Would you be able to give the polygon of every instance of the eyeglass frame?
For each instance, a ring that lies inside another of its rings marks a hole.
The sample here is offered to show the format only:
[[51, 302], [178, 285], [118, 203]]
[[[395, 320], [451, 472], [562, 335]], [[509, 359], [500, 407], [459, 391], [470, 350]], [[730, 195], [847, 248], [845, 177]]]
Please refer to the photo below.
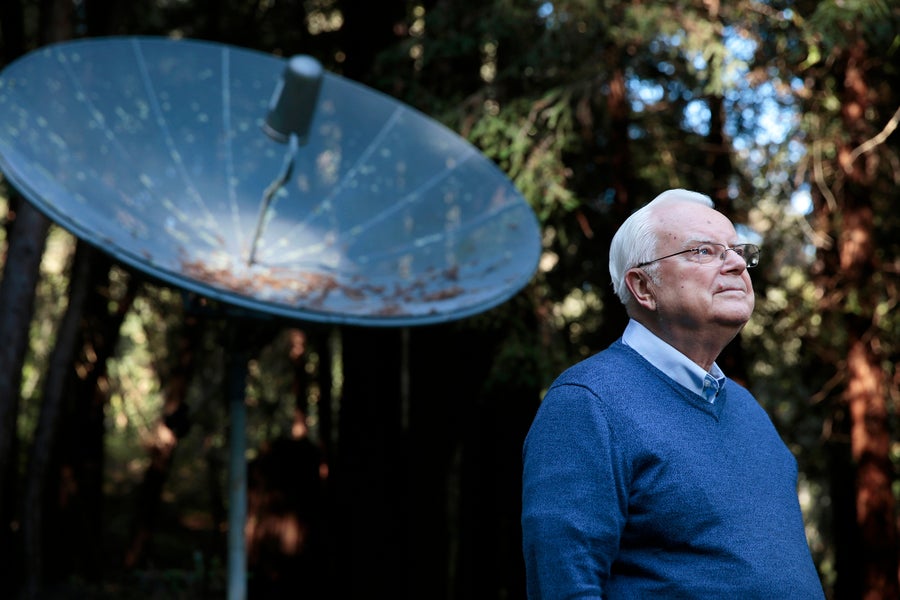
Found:
[[[632, 268], [640, 268], [662, 260], [668, 258], [692, 252], [699, 254], [700, 248], [704, 245], [709, 245], [718, 246], [724, 248], [719, 258], [724, 263], [728, 250], [733, 251], [745, 261], [746, 268], [750, 269], [758, 265], [760, 253], [760, 249], [757, 245], [749, 243], [744, 243], [729, 247], [724, 244], [713, 242], [702, 242], [697, 246], [690, 248], [648, 261], [642, 262]], [[738, 254], [735, 249], [741, 247], [745, 248], [744, 255]], [[751, 257], [755, 257], [756, 261], [751, 264]], [[712, 260], [706, 263], [697, 262], [699, 264], [709, 264], [713, 262]], [[747, 252], [748, 247], [754, 250]]]

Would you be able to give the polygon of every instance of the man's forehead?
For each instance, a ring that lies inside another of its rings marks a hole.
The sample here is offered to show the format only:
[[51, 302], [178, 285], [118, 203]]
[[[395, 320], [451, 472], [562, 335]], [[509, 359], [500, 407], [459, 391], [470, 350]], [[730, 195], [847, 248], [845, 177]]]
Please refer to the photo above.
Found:
[[731, 226], [731, 221], [716, 209], [699, 204], [688, 202], [670, 202], [656, 208], [653, 215], [656, 220], [662, 222], [681, 222], [697, 226], [719, 226], [723, 225]]
[[730, 220], [721, 213], [712, 208], [689, 202], [673, 202], [659, 207], [655, 215], [657, 223], [657, 228], [660, 238], [678, 242], [703, 242], [732, 243], [737, 241], [737, 235], [734, 227]]

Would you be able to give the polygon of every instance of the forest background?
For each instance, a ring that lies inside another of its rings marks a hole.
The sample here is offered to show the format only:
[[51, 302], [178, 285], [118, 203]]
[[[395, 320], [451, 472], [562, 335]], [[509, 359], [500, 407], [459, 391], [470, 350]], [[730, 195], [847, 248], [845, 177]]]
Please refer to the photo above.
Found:
[[[765, 407], [801, 465], [800, 492], [811, 547], [828, 598], [898, 598], [897, 439], [900, 237], [900, 6], [887, 0], [764, 1], [416, 0], [252, 0], [6, 0], [0, 8], [0, 67], [45, 44], [86, 36], [147, 34], [212, 40], [284, 56], [311, 54], [330, 70], [408, 103], [463, 135], [508, 174], [539, 216], [544, 252], [533, 281], [501, 307], [452, 323], [401, 329], [328, 326], [249, 317], [147, 280], [50, 223], [7, 185], [3, 188], [3, 269], [0, 291], [0, 586], [29, 598], [220, 597], [223, 593], [228, 418], [224, 389], [235, 360], [246, 360], [251, 518], [257, 527], [249, 538], [251, 595], [305, 597], [524, 598], [524, 576], [519, 543], [520, 448], [542, 392], [562, 368], [604, 348], [621, 333], [626, 317], [611, 291], [606, 264], [610, 236], [629, 213], [668, 187], [704, 191], [764, 249], [753, 275], [758, 310], [720, 360], [725, 371], [750, 389]], [[313, 488], [297, 490], [306, 472]]]

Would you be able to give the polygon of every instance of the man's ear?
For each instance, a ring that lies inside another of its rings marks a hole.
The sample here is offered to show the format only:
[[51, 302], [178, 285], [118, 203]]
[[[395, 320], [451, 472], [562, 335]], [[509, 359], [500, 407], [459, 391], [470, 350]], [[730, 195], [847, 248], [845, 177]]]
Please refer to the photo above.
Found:
[[656, 311], [656, 299], [652, 282], [649, 275], [639, 268], [632, 268], [625, 274], [625, 283], [638, 305], [647, 310], [652, 311]]

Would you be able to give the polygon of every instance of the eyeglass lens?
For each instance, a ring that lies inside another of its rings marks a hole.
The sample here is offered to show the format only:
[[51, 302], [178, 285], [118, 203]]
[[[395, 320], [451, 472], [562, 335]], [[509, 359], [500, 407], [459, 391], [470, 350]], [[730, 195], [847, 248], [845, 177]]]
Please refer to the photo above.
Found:
[[711, 262], [716, 257], [723, 261], [726, 259], [727, 252], [730, 250], [742, 258], [743, 258], [748, 268], [756, 266], [759, 260], [759, 248], [752, 244], [739, 244], [730, 248], [718, 243], [707, 243], [697, 246], [694, 250], [698, 262], [705, 263]]

